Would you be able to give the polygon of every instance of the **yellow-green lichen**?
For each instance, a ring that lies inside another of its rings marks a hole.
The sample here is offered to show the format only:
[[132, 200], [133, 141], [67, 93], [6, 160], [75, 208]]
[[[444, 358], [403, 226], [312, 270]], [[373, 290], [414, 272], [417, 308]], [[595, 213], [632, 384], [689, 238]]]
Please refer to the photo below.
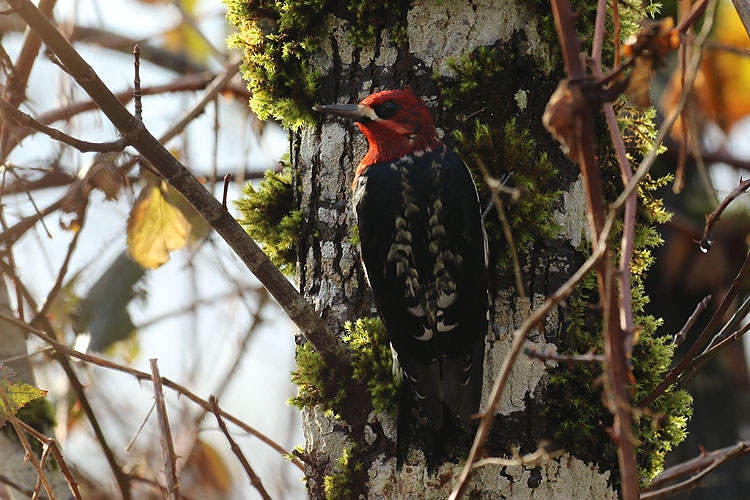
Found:
[[294, 275], [297, 257], [297, 249], [302, 227], [302, 211], [296, 208], [292, 183], [292, 169], [287, 164], [279, 171], [267, 170], [257, 188], [248, 182], [244, 187], [242, 197], [234, 203], [240, 214], [239, 222], [249, 234], [263, 249], [275, 265], [288, 275]]
[[[486, 168], [490, 176], [497, 179], [510, 174], [509, 184], [513, 187], [521, 188], [526, 192], [517, 202], [508, 204], [506, 210], [515, 245], [520, 253], [528, 252], [538, 239], [555, 239], [561, 228], [551, 215], [559, 202], [562, 191], [557, 188], [558, 173], [545, 152], [539, 152], [535, 142], [528, 130], [520, 130], [513, 117], [502, 128], [492, 129], [478, 120], [468, 123], [465, 130], [457, 130], [452, 133], [459, 153], [472, 171], [481, 199], [486, 204], [491, 198], [480, 164]], [[502, 269], [508, 266], [510, 257], [506, 245], [500, 245], [505, 239], [498, 218], [493, 212], [485, 221], [488, 237], [493, 247], [503, 249], [491, 253], [495, 254]]]
[[[392, 356], [384, 325], [380, 319], [372, 318], [363, 318], [345, 324], [346, 333], [342, 339], [351, 352], [353, 377], [367, 387], [374, 410], [381, 413], [394, 414], [397, 409], [399, 382], [392, 374]], [[297, 348], [297, 370], [292, 373], [292, 380], [298, 387], [298, 395], [290, 399], [289, 403], [301, 409], [319, 406], [332, 414], [340, 413], [339, 409], [346, 399], [345, 381], [325, 366], [320, 355], [306, 343]]]
[[364, 449], [358, 446], [353, 446], [344, 450], [343, 455], [336, 461], [336, 471], [324, 477], [324, 489], [327, 500], [347, 500], [359, 497], [355, 493], [355, 485], [360, 483], [354, 480], [356, 475], [362, 476], [366, 472], [365, 463], [362, 458]]

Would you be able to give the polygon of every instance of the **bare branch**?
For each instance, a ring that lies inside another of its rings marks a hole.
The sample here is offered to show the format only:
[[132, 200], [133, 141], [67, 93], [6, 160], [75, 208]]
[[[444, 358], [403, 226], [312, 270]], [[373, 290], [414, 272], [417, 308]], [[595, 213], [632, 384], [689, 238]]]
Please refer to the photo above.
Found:
[[210, 395], [209, 402], [211, 407], [211, 411], [215, 416], [220, 429], [227, 439], [233, 452], [241, 464], [252, 484], [264, 500], [271, 500], [271, 498], [265, 489], [259, 477], [255, 472], [237, 444], [231, 436], [221, 416], [216, 397]]
[[664, 379], [638, 406], [642, 408], [647, 407], [671, 385], [687, 368], [700, 351], [710, 339], [711, 334], [722, 321], [724, 316], [738, 292], [741, 284], [750, 271], [750, 252], [748, 252], [743, 265], [717, 310], [709, 322], [683, 359], [679, 362], [677, 366], [668, 372]]
[[179, 479], [177, 475], [176, 460], [171, 430], [168, 419], [162, 388], [162, 380], [160, 376], [157, 363], [157, 359], [153, 358], [148, 361], [150, 362], [157, 414], [160, 432], [160, 440], [166, 468], [165, 474], [167, 482], [168, 498], [171, 500], [178, 500], [179, 496]]
[[170, 184], [178, 190], [222, 237], [268, 290], [331, 369], [339, 369], [343, 376], [350, 372], [349, 352], [302, 296], [249, 236], [239, 224], [181, 163], [158, 141], [150, 134], [143, 124], [127, 111], [91, 68], [59, 32], [37, 9], [29, 0], [8, 0], [9, 3], [69, 69], [78, 83], [97, 102], [104, 113], [124, 137], [134, 136], [133, 147], [156, 168]]
[[[0, 313], [0, 320], [14, 325], [34, 335], [55, 348], [58, 353], [99, 366], [128, 374], [139, 380], [145, 380], [152, 381], [152, 376], [148, 373], [95, 356], [77, 351], [59, 342], [44, 332], [10, 316]], [[250, 434], [255, 436], [285, 457], [290, 455], [287, 451], [274, 441], [262, 433], [230, 414], [222, 410], [221, 413], [222, 417], [230, 421]], [[211, 410], [208, 402], [200, 398], [184, 387], [166, 378], [162, 378], [163, 385], [183, 395], [207, 412]], [[293, 459], [292, 463], [302, 470], [304, 470], [303, 466], [297, 461]]]
[[576, 363], [587, 364], [603, 364], [606, 360], [605, 356], [594, 354], [593, 350], [581, 355], [561, 355], [554, 352], [540, 352], [532, 348], [526, 348], [523, 353], [528, 357], [545, 361], [551, 361], [570, 364], [571, 366]]
[[48, 136], [54, 140], [58, 141], [75, 148], [82, 152], [113, 152], [122, 151], [129, 143], [128, 138], [123, 137], [115, 141], [101, 143], [95, 143], [78, 139], [68, 135], [61, 131], [45, 125], [39, 122], [31, 116], [20, 110], [4, 99], [0, 99], [0, 112], [2, 112], [3, 116], [23, 126], [32, 128]]
[[690, 316], [683, 327], [681, 329], [674, 337], [673, 344], [680, 345], [686, 338], [689, 331], [697, 320], [700, 315], [707, 307], [708, 303], [712, 297], [711, 295], [707, 295], [696, 307], [694, 311]]
[[671, 486], [665, 487], [658, 490], [650, 491], [641, 493], [640, 500], [652, 500], [669, 496], [684, 491], [689, 490], [697, 486], [700, 480], [723, 463], [735, 457], [747, 454], [750, 450], [750, 445], [746, 442], [741, 442], [730, 449], [717, 455], [709, 465], [702, 469], [699, 473], [684, 481]]
[[709, 251], [713, 242], [709, 239], [714, 225], [718, 220], [723, 212], [738, 196], [746, 191], [750, 188], [750, 179], [745, 180], [743, 181], [740, 177], [740, 184], [731, 192], [727, 196], [715, 210], [710, 214], [706, 216], [706, 222], [704, 232], [701, 240], [697, 242], [704, 253]]

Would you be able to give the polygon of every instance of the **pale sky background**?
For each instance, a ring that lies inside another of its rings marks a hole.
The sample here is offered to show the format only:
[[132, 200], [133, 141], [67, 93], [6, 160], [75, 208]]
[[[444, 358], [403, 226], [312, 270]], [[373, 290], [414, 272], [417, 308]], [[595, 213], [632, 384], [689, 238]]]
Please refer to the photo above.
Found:
[[[188, 314], [139, 330], [140, 353], [133, 367], [149, 372], [148, 358], [158, 358], [161, 374], [186, 386], [205, 399], [214, 391], [249, 323], [248, 307], [236, 299], [199, 308], [196, 325]], [[297, 390], [289, 381], [289, 373], [294, 367], [294, 327], [274, 304], [265, 310], [266, 323], [254, 336], [240, 368], [220, 402], [221, 406], [289, 449], [303, 443], [298, 413], [285, 402]], [[179, 10], [170, 5], [144, 5], [131, 0], [59, 0], [54, 13], [59, 22], [75, 18], [79, 25], [99, 27], [129, 37], [159, 42], [155, 35], [180, 22]], [[125, 225], [133, 197], [125, 194], [117, 202], [105, 201], [100, 193], [93, 194], [80, 243], [72, 261], [68, 277], [81, 273], [77, 291], [82, 295], [125, 248]], [[107, 388], [108, 400], [93, 402], [119, 456], [127, 458], [124, 449], [152, 404], [151, 384], [139, 384], [132, 378], [94, 367], [82, 367], [82, 379], [97, 380], [97, 395]], [[221, 131], [218, 158], [220, 168], [254, 167], [260, 170], [271, 167], [288, 149], [286, 132], [274, 126], [267, 127], [259, 143], [249, 130], [243, 103], [221, 99], [220, 113]], [[59, 229], [59, 213], [45, 220], [54, 238], [49, 239], [39, 224], [13, 248], [21, 276], [39, 300], [43, 299], [53, 283], [72, 235]], [[145, 278], [148, 300], [134, 302], [129, 309], [136, 326], [164, 312], [180, 308], [194, 300], [188, 261], [191, 250], [173, 252], [171, 261]], [[212, 297], [235, 289], [218, 270], [223, 265], [239, 283], [249, 287], [258, 283], [218, 236], [212, 236], [213, 244], [203, 244], [193, 260], [199, 297]], [[234, 433], [251, 463], [274, 498], [305, 498], [300, 472], [255, 438]], [[61, 91], [69, 95], [71, 86], [56, 66], [43, 57], [35, 64], [28, 93], [34, 100], [26, 110], [36, 113], [58, 107]], [[132, 83], [132, 57], [85, 44], [76, 47], [113, 91], [123, 90]], [[97, 443], [92, 440], [89, 424], [78, 425], [63, 445], [66, 459], [94, 476], [112, 477]], [[214, 108], [210, 106], [173, 144], [188, 144], [187, 164], [204, 174], [211, 163]], [[183, 94], [143, 98], [145, 124], [155, 136], [176, 120], [198, 94]], [[201, 437], [220, 449], [232, 470], [237, 498], [260, 498], [250, 485], [212, 419], [205, 420]], [[228, 28], [224, 20], [224, 5], [218, 0], [201, 0], [199, 25], [217, 47], [223, 47]], [[11, 160], [20, 165], [46, 165], [58, 148], [39, 134], [13, 153]], [[74, 120], [68, 130], [77, 137], [91, 141], [115, 139], [113, 128], [99, 115], [89, 113]], [[750, 120], [743, 120], [729, 135], [730, 150], [738, 157], [750, 158]], [[711, 170], [720, 198], [737, 185], [737, 170], [718, 165]], [[141, 79], [144, 86], [166, 83], [176, 75], [142, 60]], [[176, 427], [187, 408], [193, 417], [198, 408], [167, 390], [171, 423]], [[4, 198], [7, 216], [33, 213], [25, 195]], [[53, 378], [41, 378], [39, 382], [55, 398], [65, 388], [66, 380], [56, 371]], [[40, 208], [57, 199], [64, 189], [51, 189], [33, 193]], [[94, 154], [64, 153], [62, 164], [79, 168]], [[7, 34], [2, 44], [14, 59], [22, 40], [19, 34]], [[136, 445], [159, 439], [154, 415]], [[293, 489], [278, 490], [278, 485], [285, 476]], [[747, 201], [737, 201], [732, 209], [747, 209]], [[73, 95], [82, 99], [85, 93], [73, 84]], [[217, 72], [222, 67], [210, 58], [207, 65]], [[237, 199], [238, 193], [233, 184], [228, 199]], [[154, 463], [161, 464], [161, 456], [154, 456]], [[174, 437], [179, 451], [180, 435]]]
[[[140, 353], [133, 367], [149, 372], [148, 358], [158, 358], [161, 375], [186, 386], [205, 400], [214, 392], [248, 327], [255, 305], [232, 299], [199, 308], [195, 325], [188, 314], [139, 330]], [[288, 375], [294, 367], [294, 328], [274, 303], [265, 308], [265, 323], [251, 340], [241, 366], [220, 401], [220, 406], [289, 449], [303, 442], [297, 411], [286, 405], [286, 399], [297, 392]], [[81, 273], [76, 291], [83, 295], [126, 247], [126, 221], [134, 196], [128, 193], [115, 202], [105, 201], [98, 191], [92, 197], [81, 237], [67, 277]], [[129, 37], [161, 44], [156, 35], [180, 22], [180, 11], [172, 5], [144, 5], [131, 0], [58, 0], [54, 17], [62, 22], [75, 18], [78, 25], [98, 27]], [[107, 394], [107, 399], [91, 401], [118, 456], [126, 461], [125, 447], [151, 407], [153, 396], [150, 384], [139, 384], [131, 377], [79, 364], [82, 380], [96, 381], [96, 394]], [[260, 141], [255, 140], [246, 119], [245, 103], [221, 98], [219, 114], [221, 126], [218, 160], [220, 170], [249, 167], [261, 170], [274, 166], [288, 148], [287, 133], [275, 126], [267, 126]], [[54, 282], [72, 234], [59, 229], [59, 213], [45, 219], [53, 238], [49, 239], [39, 223], [14, 247], [16, 262], [23, 279], [37, 299], [42, 301]], [[131, 303], [129, 310], [135, 325], [193, 302], [194, 296], [188, 260], [193, 250], [173, 251], [171, 261], [144, 278], [148, 299]], [[224, 277], [219, 269], [223, 266], [242, 287], [256, 286], [257, 281], [216, 234], [209, 244], [202, 245], [192, 261], [199, 297], [212, 297], [236, 290]], [[273, 498], [303, 498], [301, 472], [257, 439], [233, 433]], [[86, 94], [43, 56], [34, 65], [28, 93], [33, 100], [25, 110], [34, 114], [58, 107], [60, 94], [82, 99]], [[214, 106], [210, 105], [171, 145], [187, 144], [186, 164], [207, 175], [213, 153]], [[81, 43], [76, 48], [115, 93], [130, 86], [133, 78], [131, 56]], [[86, 421], [75, 428], [63, 445], [66, 459], [96, 477], [111, 478], [111, 473]], [[153, 135], [158, 136], [197, 98], [197, 92], [143, 98], [143, 120]], [[237, 498], [258, 498], [211, 416], [201, 427], [201, 438], [218, 448], [231, 468]], [[218, 0], [199, 1], [199, 25], [215, 46], [222, 48], [229, 28], [224, 20], [225, 5]], [[103, 141], [117, 138], [112, 126], [100, 114], [88, 113], [74, 120], [65, 130], [84, 140]], [[19, 165], [46, 165], [59, 149], [40, 133], [15, 151], [10, 160]], [[193, 419], [198, 408], [184, 398], [179, 401], [166, 389], [171, 427], [176, 428], [188, 409]], [[172, 81], [176, 75], [142, 60], [141, 71], [142, 87]], [[24, 195], [3, 198], [11, 225], [13, 215], [29, 215], [33, 210]], [[56, 369], [38, 381], [55, 398], [68, 382]], [[153, 414], [135, 446], [158, 442], [156, 419]], [[65, 189], [50, 189], [33, 193], [37, 205], [42, 207], [58, 199]], [[80, 168], [94, 154], [64, 153], [61, 164]], [[18, 34], [7, 34], [2, 44], [14, 59], [23, 38]], [[214, 71], [221, 71], [221, 65], [210, 58], [206, 64]], [[175, 435], [177, 453], [186, 436]], [[239, 192], [233, 184], [228, 199], [237, 199]], [[283, 478], [293, 489], [278, 490]], [[162, 467], [160, 452], [151, 460]]]

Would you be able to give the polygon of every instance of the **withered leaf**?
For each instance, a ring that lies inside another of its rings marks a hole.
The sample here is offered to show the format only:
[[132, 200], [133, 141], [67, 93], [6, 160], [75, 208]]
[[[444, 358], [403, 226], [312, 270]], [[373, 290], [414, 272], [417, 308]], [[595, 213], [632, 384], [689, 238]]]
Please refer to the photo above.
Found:
[[184, 247], [187, 242], [187, 237], [190, 230], [190, 224], [181, 212], [170, 203], [164, 196], [164, 187], [158, 186], [149, 186], [144, 189], [132, 209], [127, 223], [127, 240], [129, 252], [135, 261], [145, 268], [156, 269], [169, 260], [169, 252]]
[[579, 150], [581, 138], [581, 116], [587, 109], [587, 103], [580, 86], [572, 84], [566, 79], [561, 81], [557, 88], [550, 98], [542, 118], [543, 125], [561, 145], [566, 155], [575, 161], [579, 161]]

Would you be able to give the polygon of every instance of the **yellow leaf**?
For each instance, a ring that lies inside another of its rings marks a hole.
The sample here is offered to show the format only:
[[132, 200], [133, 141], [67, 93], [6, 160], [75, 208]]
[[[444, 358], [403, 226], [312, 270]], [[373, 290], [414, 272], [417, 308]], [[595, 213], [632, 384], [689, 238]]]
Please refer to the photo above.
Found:
[[29, 402], [36, 399], [47, 395], [47, 391], [39, 389], [25, 383], [20, 385], [12, 384], [6, 380], [0, 380], [0, 384], [10, 407], [8, 408], [4, 406], [2, 399], [0, 399], [0, 423], [7, 419], [9, 414], [16, 414], [18, 409], [24, 406]]
[[169, 260], [169, 252], [184, 247], [187, 241], [187, 236], [190, 229], [190, 224], [179, 210], [174, 207], [163, 195], [163, 188], [156, 186], [150, 187], [144, 189], [132, 209], [128, 220], [127, 231], [127, 239], [130, 256], [144, 268], [156, 269]]

